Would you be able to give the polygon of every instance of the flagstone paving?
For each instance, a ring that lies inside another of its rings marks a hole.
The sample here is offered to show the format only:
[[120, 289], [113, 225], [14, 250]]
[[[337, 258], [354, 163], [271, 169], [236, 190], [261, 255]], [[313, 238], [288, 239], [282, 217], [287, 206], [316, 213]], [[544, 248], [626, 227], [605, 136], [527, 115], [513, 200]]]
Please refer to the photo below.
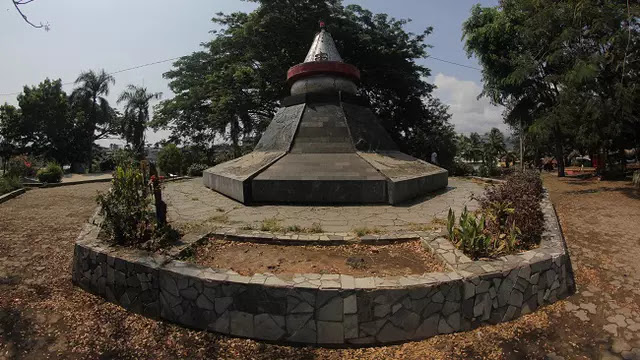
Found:
[[324, 232], [348, 233], [357, 228], [379, 229], [381, 231], [410, 231], [431, 224], [434, 218], [445, 219], [450, 207], [459, 214], [466, 205], [470, 211], [477, 209], [477, 201], [472, 200], [472, 195], [481, 196], [484, 186], [472, 180], [451, 177], [447, 189], [399, 206], [381, 205], [355, 206], [304, 206], [264, 205], [246, 206], [214, 191], [204, 188], [201, 178], [166, 184], [163, 196], [168, 205], [170, 220], [181, 225], [204, 225], [205, 229], [220, 226], [241, 228], [248, 227], [259, 229], [262, 222], [267, 219], [276, 219], [282, 227], [297, 225], [302, 228], [309, 228], [318, 223]]
[[579, 292], [569, 298], [508, 323], [482, 327], [469, 332], [437, 336], [428, 340], [398, 345], [356, 349], [332, 349], [308, 347], [293, 347], [227, 337], [188, 329], [166, 322], [149, 319], [126, 311], [72, 285], [70, 268], [74, 241], [82, 226], [95, 210], [95, 192], [106, 189], [109, 184], [92, 184], [34, 190], [0, 205], [0, 359], [89, 358], [171, 359], [180, 358], [203, 359], [209, 358], [230, 359], [525, 359], [640, 359], [640, 231], [640, 195], [627, 182], [589, 181], [559, 179], [547, 174], [544, 178], [558, 213], [572, 258]]

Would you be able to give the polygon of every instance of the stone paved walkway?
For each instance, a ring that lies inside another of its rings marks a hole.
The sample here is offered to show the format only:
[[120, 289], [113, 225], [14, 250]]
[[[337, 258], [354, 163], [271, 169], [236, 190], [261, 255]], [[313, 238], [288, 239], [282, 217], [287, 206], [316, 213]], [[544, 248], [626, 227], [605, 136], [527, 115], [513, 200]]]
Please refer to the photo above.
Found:
[[471, 180], [456, 178], [449, 178], [449, 187], [445, 190], [400, 206], [381, 205], [363, 206], [292, 206], [270, 205], [246, 206], [207, 188], [202, 185], [201, 178], [167, 184], [163, 194], [169, 208], [169, 220], [181, 225], [229, 226], [238, 228], [247, 227], [259, 228], [264, 219], [277, 219], [280, 225], [284, 227], [297, 225], [302, 228], [308, 228], [318, 223], [324, 232], [334, 232], [343, 233], [350, 232], [357, 228], [377, 229], [385, 231], [417, 230], [430, 224], [436, 218], [445, 219], [450, 206], [458, 215], [466, 205], [470, 211], [476, 209], [478, 203], [471, 199], [472, 194], [479, 196], [483, 191], [483, 186]]
[[0, 205], [0, 359], [95, 359], [99, 358], [138, 359], [290, 359], [412, 359], [429, 360], [460, 359], [567, 359], [640, 359], [640, 332], [636, 329], [640, 320], [640, 194], [626, 182], [586, 181], [556, 178], [545, 174], [545, 186], [550, 189], [551, 199], [557, 209], [573, 262], [579, 292], [569, 298], [508, 323], [482, 327], [468, 332], [437, 336], [428, 340], [391, 346], [356, 349], [336, 349], [285, 346], [229, 337], [187, 329], [171, 323], [146, 318], [132, 313], [72, 286], [70, 273], [73, 243], [81, 228], [95, 210], [95, 192], [109, 188], [107, 183], [34, 190]]
[[569, 179], [561, 179], [548, 175], [544, 181], [551, 190], [551, 197], [558, 211], [570, 252], [578, 287], [578, 293], [567, 300], [564, 305], [569, 317], [572, 317], [576, 327], [594, 334], [593, 341], [602, 345], [598, 355], [602, 359], [640, 359], [640, 192], [635, 191], [625, 182], [604, 182]]

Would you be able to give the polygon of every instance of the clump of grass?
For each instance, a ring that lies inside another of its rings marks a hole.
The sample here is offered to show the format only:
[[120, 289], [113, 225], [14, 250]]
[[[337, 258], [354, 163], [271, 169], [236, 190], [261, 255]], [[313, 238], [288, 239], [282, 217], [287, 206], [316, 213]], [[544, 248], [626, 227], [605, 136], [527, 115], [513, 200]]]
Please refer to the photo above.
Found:
[[432, 224], [437, 225], [446, 226], [448, 223], [447, 219], [439, 218], [433, 218], [431, 222]]
[[433, 230], [437, 228], [437, 226], [430, 224], [424, 224], [410, 223], [409, 225], [409, 229], [413, 231], [429, 231]]
[[282, 226], [280, 224], [280, 220], [279, 220], [275, 218], [267, 218], [262, 221], [260, 228], [261, 231], [273, 232], [277, 232], [282, 230]]
[[322, 233], [323, 231], [321, 224], [316, 222], [317, 223], [313, 223], [312, 225], [308, 230], [309, 233]]
[[227, 215], [225, 214], [221, 214], [223, 215], [217, 215], [210, 218], [209, 221], [223, 223], [229, 223], [229, 219]]
[[244, 230], [254, 230], [253, 226], [252, 226], [248, 224], [244, 225], [239, 229]]
[[288, 226], [285, 228], [285, 232], [298, 233], [303, 232], [304, 228], [303, 228], [296, 224], [297, 225], [292, 225]]
[[360, 237], [371, 234], [378, 234], [382, 232], [379, 228], [376, 227], [372, 228], [364, 227], [360, 227], [358, 228], [354, 228], [353, 231], [356, 235]]
[[191, 200], [193, 201], [197, 201], [200, 199], [197, 197], [192, 197]]

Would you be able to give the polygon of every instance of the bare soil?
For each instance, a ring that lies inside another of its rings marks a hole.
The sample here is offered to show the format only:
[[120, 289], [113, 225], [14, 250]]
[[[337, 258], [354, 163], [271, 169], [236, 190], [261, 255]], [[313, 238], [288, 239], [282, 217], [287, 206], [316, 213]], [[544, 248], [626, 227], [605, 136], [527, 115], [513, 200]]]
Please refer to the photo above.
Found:
[[256, 273], [272, 273], [284, 278], [291, 278], [297, 273], [341, 274], [357, 276], [395, 276], [444, 271], [445, 266], [429, 252], [423, 249], [419, 240], [415, 240], [387, 245], [367, 245], [361, 244], [330, 246], [321, 246], [278, 245], [211, 239], [208, 243], [198, 248], [191, 260], [197, 264], [218, 269], [231, 269], [242, 275], [252, 275]]
[[[615, 182], [557, 178], [552, 174], [544, 174], [544, 180], [559, 215], [576, 274], [578, 293], [567, 299], [510, 322], [462, 333], [438, 336], [422, 341], [397, 345], [355, 349], [334, 349], [286, 346], [228, 337], [184, 328], [167, 322], [153, 320], [134, 314], [74, 287], [71, 282], [71, 262], [75, 238], [95, 209], [95, 192], [107, 189], [108, 184], [92, 184], [34, 190], [0, 205], [0, 359], [330, 359], [544, 359], [547, 354], [554, 353], [568, 359], [621, 359], [620, 355], [610, 356], [612, 340], [618, 336], [632, 346], [640, 346], [639, 334], [619, 328], [616, 336], [602, 329], [613, 315], [640, 313], [640, 194], [626, 182]], [[572, 306], [582, 306], [591, 303], [596, 305], [596, 314], [583, 311], [588, 320], [581, 320], [576, 315], [580, 310], [568, 310]]]

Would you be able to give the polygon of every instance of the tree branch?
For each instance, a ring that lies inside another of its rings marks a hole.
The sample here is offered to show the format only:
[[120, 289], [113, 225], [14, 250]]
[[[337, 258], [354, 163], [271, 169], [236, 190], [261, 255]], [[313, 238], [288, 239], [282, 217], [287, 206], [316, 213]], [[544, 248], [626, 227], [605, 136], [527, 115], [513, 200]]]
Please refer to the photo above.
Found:
[[32, 23], [22, 11], [20, 8], [20, 6], [28, 4], [34, 1], [35, 0], [12, 0], [13, 3], [15, 7], [18, 12], [22, 17], [25, 22], [33, 27], [38, 29], [42, 28], [46, 31], [49, 31], [50, 27], [48, 23], [44, 24], [41, 22], [37, 24]]

